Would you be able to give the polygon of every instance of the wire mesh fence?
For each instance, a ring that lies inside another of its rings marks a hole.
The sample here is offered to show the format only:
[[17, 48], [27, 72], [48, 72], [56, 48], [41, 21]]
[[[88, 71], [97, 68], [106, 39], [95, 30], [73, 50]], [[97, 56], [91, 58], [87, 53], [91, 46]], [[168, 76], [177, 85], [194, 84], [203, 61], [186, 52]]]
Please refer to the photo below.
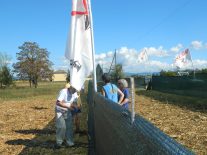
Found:
[[188, 76], [177, 76], [171, 77], [153, 76], [152, 79], [152, 89], [155, 90], [171, 93], [181, 95], [193, 96], [198, 97], [206, 97], [207, 85], [207, 76], [197, 75], [196, 78]]
[[177, 142], [168, 136], [145, 119], [138, 115], [135, 116], [135, 120], [133, 124], [131, 124], [131, 112], [125, 109], [111, 101], [105, 98], [98, 93], [94, 93], [92, 89], [91, 83], [90, 83], [88, 94], [89, 113], [88, 118], [89, 139], [89, 143], [91, 146], [89, 154], [106, 155], [114, 154], [125, 155], [133, 155], [164, 154], [177, 154], [184, 155], [193, 154], [193, 153]]

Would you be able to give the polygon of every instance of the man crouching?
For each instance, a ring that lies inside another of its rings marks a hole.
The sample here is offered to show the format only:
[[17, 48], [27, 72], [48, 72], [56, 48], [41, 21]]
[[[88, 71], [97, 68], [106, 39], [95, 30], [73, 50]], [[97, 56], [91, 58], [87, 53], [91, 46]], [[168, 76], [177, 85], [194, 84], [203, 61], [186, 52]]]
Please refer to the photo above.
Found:
[[62, 90], [61, 89], [57, 98], [55, 109], [56, 117], [56, 148], [59, 148], [64, 147], [63, 143], [65, 139], [66, 141], [66, 146], [72, 146], [74, 145], [73, 136], [73, 124], [71, 110], [73, 110], [75, 106], [74, 104], [73, 106], [73, 102], [77, 100], [78, 96], [76, 89], [74, 89], [68, 82]]

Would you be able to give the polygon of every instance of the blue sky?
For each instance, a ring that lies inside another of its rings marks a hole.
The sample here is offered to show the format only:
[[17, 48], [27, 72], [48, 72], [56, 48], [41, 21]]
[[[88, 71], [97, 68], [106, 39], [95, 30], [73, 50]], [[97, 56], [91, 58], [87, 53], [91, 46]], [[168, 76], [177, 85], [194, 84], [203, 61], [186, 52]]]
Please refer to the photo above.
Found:
[[[94, 38], [96, 57], [96, 62], [107, 68], [110, 63], [115, 49], [117, 50], [117, 62], [123, 64], [124, 71], [129, 72], [143, 72], [148, 71], [173, 70], [172, 64], [176, 56], [185, 48], [189, 48], [195, 68], [207, 68], [207, 24], [206, 20], [207, 14], [207, 0], [147, 0], [143, 1], [139, 0], [123, 1], [113, 0], [91, 0], [93, 17]], [[25, 41], [37, 42], [41, 48], [47, 48], [50, 53], [50, 59], [54, 64], [53, 69], [67, 69], [68, 67], [64, 59], [64, 55], [66, 43], [70, 22], [71, 0], [20, 0], [16, 1], [12, 0], [0, 0], [0, 52], [3, 52], [12, 57], [12, 62], [16, 62], [16, 53], [19, 52], [18, 47], [22, 45]], [[148, 62], [138, 63], [137, 61], [139, 53], [145, 49], [147, 50], [148, 58]]]

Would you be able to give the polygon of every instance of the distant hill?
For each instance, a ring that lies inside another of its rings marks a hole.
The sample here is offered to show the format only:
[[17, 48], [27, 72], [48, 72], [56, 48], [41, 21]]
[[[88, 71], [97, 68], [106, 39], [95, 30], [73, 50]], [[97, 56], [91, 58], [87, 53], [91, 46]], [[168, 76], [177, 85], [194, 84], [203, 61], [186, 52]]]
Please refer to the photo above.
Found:
[[152, 72], [154, 73], [149, 72], [135, 73], [125, 72], [123, 73], [127, 76], [141, 76], [154, 75], [160, 75], [160, 72]]

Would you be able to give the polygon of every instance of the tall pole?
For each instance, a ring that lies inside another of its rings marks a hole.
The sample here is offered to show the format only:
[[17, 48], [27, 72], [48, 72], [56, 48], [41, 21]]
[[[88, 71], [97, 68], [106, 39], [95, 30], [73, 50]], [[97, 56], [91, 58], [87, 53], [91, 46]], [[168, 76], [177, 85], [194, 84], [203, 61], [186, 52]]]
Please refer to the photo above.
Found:
[[91, 38], [92, 48], [92, 52], [93, 66], [93, 79], [94, 87], [94, 91], [97, 92], [97, 84], [96, 75], [95, 60], [95, 51], [94, 42], [93, 27], [92, 13], [91, 9], [91, 5], [90, 0], [88, 0], [88, 8], [89, 12], [90, 22], [91, 30], [90, 28], [91, 32]]
[[193, 77], [195, 80], [195, 68], [193, 64], [192, 57], [191, 58], [193, 70]]
[[110, 67], [109, 71], [108, 72], [109, 74], [112, 68], [113, 63], [115, 59], [115, 54], [114, 54]]
[[115, 56], [114, 54], [115, 60], [115, 69], [116, 81], [118, 80], [117, 75], [117, 71], [116, 64], [117, 66], [116, 61], [116, 48], [115, 51]]
[[193, 77], [195, 80], [195, 69], [192, 58], [190, 51], [190, 48], [188, 48], [190, 57], [192, 63], [193, 71]]

